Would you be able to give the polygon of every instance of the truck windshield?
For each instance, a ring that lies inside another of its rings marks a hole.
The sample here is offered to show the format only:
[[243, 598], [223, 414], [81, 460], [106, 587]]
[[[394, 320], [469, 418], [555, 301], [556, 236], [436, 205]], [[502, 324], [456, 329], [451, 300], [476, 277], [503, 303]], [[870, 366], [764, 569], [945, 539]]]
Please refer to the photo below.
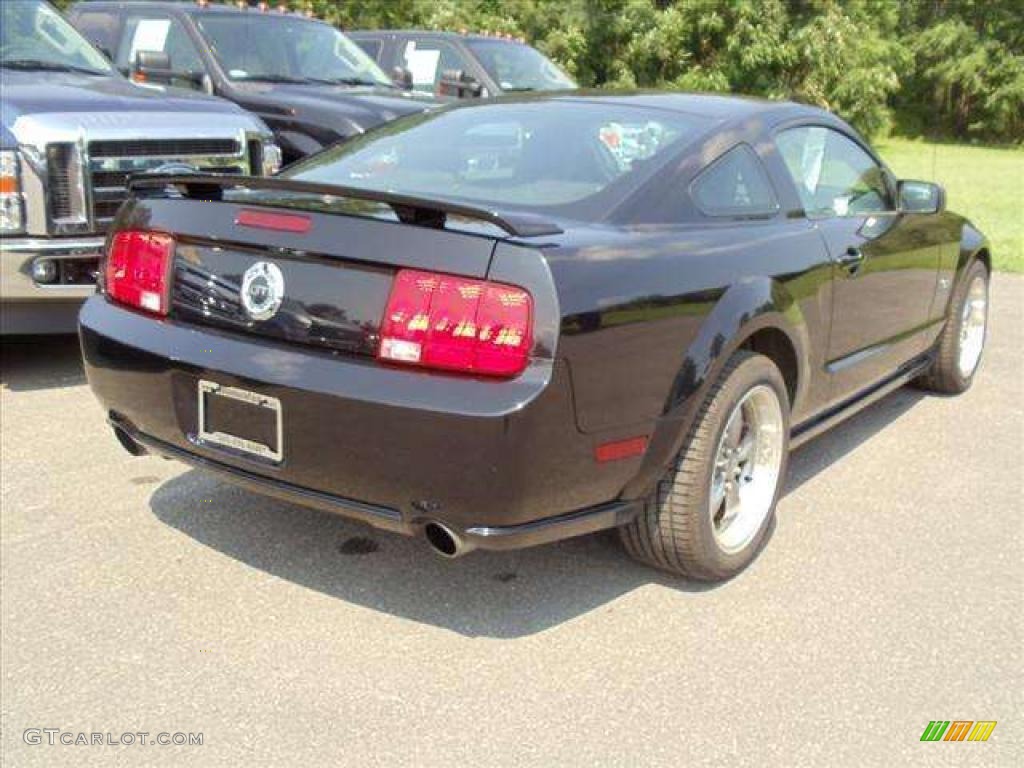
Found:
[[3, 0], [0, 4], [0, 63], [6, 69], [70, 71], [99, 75], [112, 75], [112, 68], [104, 56], [95, 49], [58, 13], [41, 0]]
[[664, 156], [694, 139], [709, 123], [705, 117], [605, 103], [546, 99], [541, 101], [481, 103], [403, 119], [316, 155], [282, 173], [285, 178], [420, 196], [535, 209], [573, 205], [620, 182], [631, 189], [631, 181], [660, 166]]
[[234, 80], [256, 80], [282, 82], [306, 82], [393, 87], [391, 81], [359, 47], [336, 29], [324, 23], [274, 15], [241, 15], [224, 13], [201, 16], [197, 22], [227, 76]]
[[472, 40], [467, 40], [468, 46], [488, 73], [503, 91], [534, 91], [575, 89], [577, 85], [572, 79], [545, 56], [530, 46], [514, 42], [495, 40]]

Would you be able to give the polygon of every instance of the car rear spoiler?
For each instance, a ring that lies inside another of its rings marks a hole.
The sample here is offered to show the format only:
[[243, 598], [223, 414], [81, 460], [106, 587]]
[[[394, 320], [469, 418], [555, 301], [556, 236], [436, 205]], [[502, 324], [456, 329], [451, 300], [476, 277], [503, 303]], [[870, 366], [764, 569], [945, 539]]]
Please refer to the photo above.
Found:
[[525, 237], [559, 234], [564, 231], [556, 224], [535, 214], [516, 212], [501, 212], [481, 207], [435, 199], [430, 199], [389, 192], [273, 177], [232, 176], [209, 174], [147, 174], [131, 176], [128, 185], [130, 191], [176, 187], [187, 197], [208, 200], [221, 200], [225, 189], [276, 190], [325, 196], [341, 197], [382, 203], [391, 207], [402, 222], [442, 228], [449, 214], [489, 223], [514, 236]]

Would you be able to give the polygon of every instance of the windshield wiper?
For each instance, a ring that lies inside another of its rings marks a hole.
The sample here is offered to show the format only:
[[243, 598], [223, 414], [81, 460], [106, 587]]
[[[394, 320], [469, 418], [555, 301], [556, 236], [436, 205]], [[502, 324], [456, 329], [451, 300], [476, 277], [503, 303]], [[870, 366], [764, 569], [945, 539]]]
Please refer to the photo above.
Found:
[[540, 89], [533, 86], [516, 86], [518, 87], [502, 88], [503, 93], [528, 92], [536, 91]]
[[0, 61], [0, 67], [11, 69], [25, 70], [65, 72], [73, 72], [98, 76], [107, 75], [107, 72], [79, 66], [50, 61], [31, 59], [5, 59]]
[[238, 78], [239, 80], [275, 83], [300, 84], [308, 84], [314, 81], [307, 78], [297, 78], [288, 76], [272, 74], [266, 74], [264, 75], [248, 75]]
[[341, 78], [310, 78], [310, 80], [317, 83], [356, 86], [366, 86], [396, 88], [394, 84], [380, 82], [357, 77], [345, 77]]

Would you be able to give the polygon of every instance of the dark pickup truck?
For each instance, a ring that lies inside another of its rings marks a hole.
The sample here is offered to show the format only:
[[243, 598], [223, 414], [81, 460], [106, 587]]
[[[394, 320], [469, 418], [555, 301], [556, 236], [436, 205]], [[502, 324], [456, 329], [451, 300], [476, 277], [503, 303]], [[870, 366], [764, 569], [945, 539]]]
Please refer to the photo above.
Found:
[[128, 176], [158, 170], [195, 171], [242, 175], [272, 173], [280, 164], [280, 154], [265, 123], [226, 101], [177, 89], [141, 87], [126, 80], [50, 6], [40, 0], [4, 0], [0, 5], [0, 329], [5, 334], [73, 332], [81, 302], [94, 292], [96, 271], [105, 232], [127, 194]]
[[348, 32], [349, 36], [385, 70], [392, 73], [396, 80], [412, 90], [435, 95], [443, 99], [490, 97], [530, 91], [559, 91], [577, 89], [577, 84], [551, 60], [521, 40], [494, 35], [449, 32], [433, 30], [362, 30]]
[[71, 22], [97, 46], [108, 52], [118, 68], [135, 79], [189, 87], [226, 98], [263, 119], [273, 131], [288, 163], [403, 115], [419, 112], [435, 103], [433, 99], [401, 89], [351, 40], [327, 23], [297, 14], [221, 5], [130, 0], [122, 2], [91, 2], [74, 4], [68, 13]]

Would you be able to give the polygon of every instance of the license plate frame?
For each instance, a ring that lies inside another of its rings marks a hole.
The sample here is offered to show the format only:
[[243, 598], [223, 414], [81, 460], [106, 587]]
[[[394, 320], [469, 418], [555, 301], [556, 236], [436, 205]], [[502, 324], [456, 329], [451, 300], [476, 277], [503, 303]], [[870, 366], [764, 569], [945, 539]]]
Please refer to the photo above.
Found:
[[[283, 423], [281, 403], [278, 398], [247, 390], [200, 379], [198, 383], [198, 414], [197, 437], [199, 442], [233, 450], [247, 456], [257, 458], [279, 464], [283, 459]], [[258, 441], [221, 431], [207, 429], [207, 398], [212, 395], [233, 399], [254, 407], [268, 410], [273, 412], [276, 448]]]

